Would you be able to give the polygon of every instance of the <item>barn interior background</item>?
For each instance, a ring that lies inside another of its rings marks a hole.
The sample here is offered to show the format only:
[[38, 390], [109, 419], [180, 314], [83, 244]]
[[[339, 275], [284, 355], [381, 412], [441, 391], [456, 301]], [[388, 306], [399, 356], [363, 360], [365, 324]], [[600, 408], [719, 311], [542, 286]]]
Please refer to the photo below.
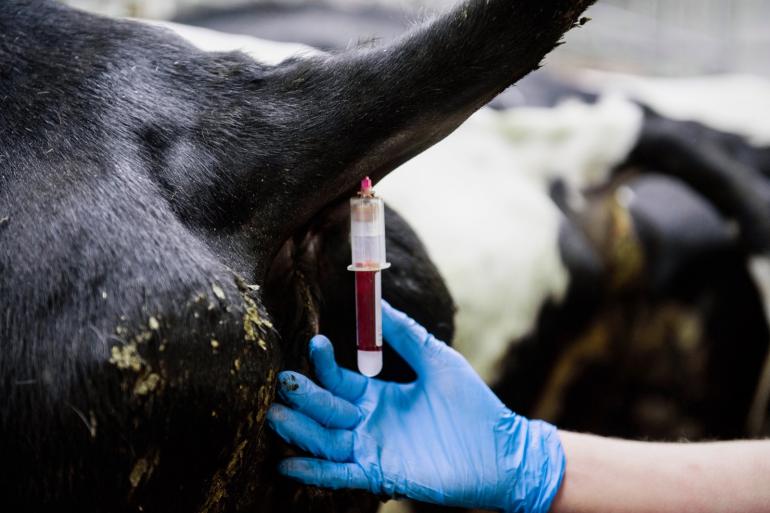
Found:
[[[591, 31], [569, 34], [569, 45], [558, 50], [559, 56], [583, 60], [588, 63], [621, 70], [670, 75], [690, 75], [696, 73], [746, 72], [767, 76], [770, 72], [770, 63], [764, 58], [770, 51], [770, 34], [765, 23], [770, 15], [770, 2], [763, 0], [601, 0], [590, 10], [590, 16], [598, 22], [591, 25]], [[192, 12], [202, 7], [230, 8], [256, 4], [317, 5], [321, 3], [345, 9], [389, 8], [398, 13], [411, 13], [426, 9], [439, 9], [453, 2], [446, 0], [330, 0], [326, 2], [306, 2], [299, 0], [260, 2], [237, 0], [66, 0], [68, 4], [109, 15], [168, 19]]]
[[[456, 132], [385, 179], [377, 191], [413, 224], [445, 277], [458, 307], [455, 343], [509, 405], [523, 413], [551, 420], [561, 427], [634, 438], [691, 439], [767, 436], [770, 375], [768, 320], [770, 313], [770, 232], [764, 242], [747, 243], [745, 235], [770, 216], [770, 30], [770, 1], [754, 0], [601, 0], [587, 13], [593, 20], [584, 28], [569, 32], [565, 44], [548, 57], [545, 66], [475, 115]], [[230, 0], [68, 0], [73, 5], [106, 14], [168, 20], [246, 36], [338, 50], [372, 38], [390, 39], [427, 13], [455, 2], [435, 0], [336, 0], [322, 3], [297, 0], [267, 3]], [[171, 25], [202, 46], [241, 48], [269, 61], [297, 52], [296, 46], [267, 46], [255, 39], [223, 39], [211, 32], [188, 32]], [[744, 205], [726, 205], [720, 191], [702, 187], [697, 178], [706, 172], [725, 177], [726, 185], [755, 191], [765, 208], [742, 217], [730, 215], [750, 209]], [[441, 193], [427, 201], [421, 192], [440, 182]]]

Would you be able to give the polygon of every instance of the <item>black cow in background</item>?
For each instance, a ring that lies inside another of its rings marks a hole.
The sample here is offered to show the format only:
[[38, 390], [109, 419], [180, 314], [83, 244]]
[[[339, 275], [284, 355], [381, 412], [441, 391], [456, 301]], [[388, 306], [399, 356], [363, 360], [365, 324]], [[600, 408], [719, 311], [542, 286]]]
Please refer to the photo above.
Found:
[[770, 384], [770, 338], [766, 306], [770, 298], [750, 270], [755, 261], [770, 262], [770, 149], [754, 147], [740, 136], [718, 131], [695, 122], [670, 120], [645, 107], [641, 135], [626, 160], [615, 169], [611, 181], [584, 193], [585, 207], [571, 208], [568, 193], [561, 184], [554, 187], [554, 198], [566, 214], [560, 237], [561, 253], [573, 279], [563, 304], [546, 304], [531, 335], [511, 345], [494, 388], [507, 405], [565, 428], [627, 438], [666, 440], [728, 439], [766, 436], [770, 432], [768, 395]]
[[[536, 67], [592, 0], [471, 0], [388, 44], [264, 66], [239, 53], [205, 54], [160, 28], [97, 17], [45, 0], [6, 0], [0, 3], [0, 507], [4, 511], [372, 511], [377, 499], [360, 493], [334, 493], [278, 484], [273, 467], [277, 449], [264, 430], [264, 414], [273, 397], [276, 372], [285, 366], [303, 369], [307, 337], [319, 329], [344, 331], [329, 313], [343, 308], [324, 300], [348, 285], [351, 277], [340, 271], [347, 262], [345, 200], [365, 174], [377, 179], [449, 133], [472, 112]], [[391, 270], [385, 277], [385, 295], [443, 338], [451, 339], [453, 302], [410, 228], [389, 212]], [[351, 346], [349, 331], [340, 350]]]

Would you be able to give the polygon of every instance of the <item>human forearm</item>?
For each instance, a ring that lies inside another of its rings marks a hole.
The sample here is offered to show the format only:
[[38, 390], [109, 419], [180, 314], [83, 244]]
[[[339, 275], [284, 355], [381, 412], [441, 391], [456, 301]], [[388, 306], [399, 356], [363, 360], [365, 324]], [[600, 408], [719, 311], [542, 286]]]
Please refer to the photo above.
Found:
[[677, 512], [708, 513], [740, 511], [745, 513], [770, 511], [770, 441], [719, 442], [709, 443], [654, 443], [626, 441], [561, 431], [560, 435], [566, 456], [567, 464], [563, 484], [552, 506], [552, 513], [601, 513], [606, 511], [616, 513]]
[[279, 394], [284, 404], [273, 404], [266, 419], [281, 437], [310, 454], [286, 459], [279, 466], [280, 473], [308, 484], [333, 488], [358, 488], [380, 495], [401, 496], [442, 505], [545, 513], [679, 513], [770, 512], [770, 441], [670, 444], [626, 441], [560, 431], [546, 423], [527, 419], [508, 410], [458, 352], [436, 339], [412, 319], [383, 302], [383, 337], [419, 376], [413, 383], [403, 384], [369, 378], [336, 365], [331, 341], [319, 335], [311, 340], [310, 355], [318, 382], [292, 371], [281, 372]]

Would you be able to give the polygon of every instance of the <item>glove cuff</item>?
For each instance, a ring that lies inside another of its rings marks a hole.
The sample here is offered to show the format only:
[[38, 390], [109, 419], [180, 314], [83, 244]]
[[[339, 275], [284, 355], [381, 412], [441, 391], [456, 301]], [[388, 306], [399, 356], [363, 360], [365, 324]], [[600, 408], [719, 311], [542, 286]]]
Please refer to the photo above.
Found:
[[498, 422], [496, 431], [498, 458], [502, 475], [501, 486], [506, 486], [503, 502], [500, 506], [503, 511], [513, 513], [547, 513], [562, 483], [566, 461], [557, 428], [543, 421], [532, 421], [508, 411]]

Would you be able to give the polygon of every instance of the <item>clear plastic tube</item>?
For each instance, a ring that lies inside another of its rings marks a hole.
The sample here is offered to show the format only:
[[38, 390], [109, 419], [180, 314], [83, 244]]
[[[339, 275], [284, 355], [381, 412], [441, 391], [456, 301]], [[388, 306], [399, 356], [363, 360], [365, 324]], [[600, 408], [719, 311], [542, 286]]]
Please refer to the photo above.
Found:
[[385, 258], [384, 202], [374, 195], [371, 180], [367, 177], [361, 183], [361, 189], [358, 196], [350, 199], [351, 217], [351, 248], [352, 264], [347, 268], [355, 273], [356, 317], [356, 332], [358, 355], [358, 368], [361, 373], [368, 376], [376, 376], [382, 368], [381, 286], [381, 270], [390, 267]]

